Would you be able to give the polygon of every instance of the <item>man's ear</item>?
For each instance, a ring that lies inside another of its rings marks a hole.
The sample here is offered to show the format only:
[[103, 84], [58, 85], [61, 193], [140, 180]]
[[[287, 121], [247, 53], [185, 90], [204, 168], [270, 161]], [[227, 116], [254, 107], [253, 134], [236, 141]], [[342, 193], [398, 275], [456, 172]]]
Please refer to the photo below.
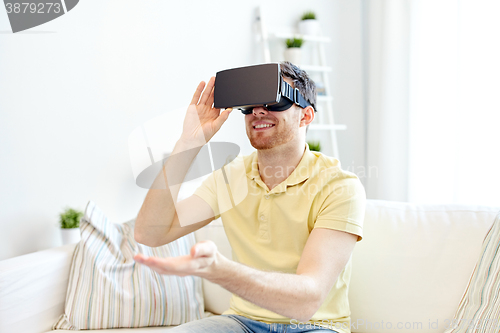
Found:
[[311, 124], [314, 119], [315, 115], [314, 109], [312, 106], [308, 106], [305, 108], [301, 109], [301, 116], [300, 127], [309, 125], [310, 124]]

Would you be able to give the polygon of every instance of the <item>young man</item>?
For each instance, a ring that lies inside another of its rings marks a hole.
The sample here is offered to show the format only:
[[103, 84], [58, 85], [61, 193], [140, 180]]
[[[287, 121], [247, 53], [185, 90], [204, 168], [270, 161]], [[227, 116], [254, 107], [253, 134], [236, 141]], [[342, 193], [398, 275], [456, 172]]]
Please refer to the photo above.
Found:
[[[290, 332], [325, 331], [350, 332], [350, 312], [348, 300], [348, 291], [351, 269], [351, 254], [357, 241], [361, 240], [365, 206], [365, 191], [358, 178], [352, 173], [343, 171], [338, 160], [310, 150], [305, 141], [307, 127], [314, 119], [316, 97], [315, 86], [306, 73], [290, 63], [281, 63], [281, 70], [284, 80], [299, 91], [311, 105], [304, 108], [294, 105], [284, 111], [269, 111], [263, 107], [256, 107], [245, 118], [247, 136], [256, 151], [243, 159], [249, 194], [232, 209], [222, 211], [221, 206], [223, 191], [227, 185], [220, 169], [210, 175], [192, 196], [176, 204], [178, 187], [170, 187], [171, 191], [150, 189], [136, 220], [135, 237], [138, 242], [151, 246], [161, 246], [200, 228], [220, 216], [233, 251], [233, 261], [221, 255], [212, 241], [199, 242], [191, 250], [191, 255], [177, 258], [146, 258], [140, 254], [135, 257], [137, 262], [147, 265], [161, 274], [192, 275], [200, 276], [220, 285], [232, 293], [230, 309], [220, 316], [210, 317], [178, 326], [172, 332]], [[182, 158], [167, 161], [164, 167], [164, 175], [159, 175], [156, 182], [163, 182], [167, 179], [183, 179], [200, 147], [210, 140], [228, 118], [230, 109], [222, 111], [213, 108], [215, 78], [211, 78], [203, 92], [205, 83], [200, 83], [186, 114], [182, 135], [176, 145], [172, 155], [182, 153]], [[229, 179], [234, 183], [242, 180]]]

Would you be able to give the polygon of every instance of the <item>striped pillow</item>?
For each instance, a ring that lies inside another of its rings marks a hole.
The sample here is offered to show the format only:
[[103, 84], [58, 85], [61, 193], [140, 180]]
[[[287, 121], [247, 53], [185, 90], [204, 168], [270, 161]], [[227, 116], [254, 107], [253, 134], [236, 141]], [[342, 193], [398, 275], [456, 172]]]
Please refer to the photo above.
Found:
[[134, 263], [133, 256], [139, 252], [149, 256], [166, 257], [188, 255], [191, 247], [196, 243], [192, 233], [164, 246], [153, 248], [137, 243], [133, 237], [134, 221], [121, 224], [112, 224], [93, 202], [89, 202], [80, 226], [82, 238], [73, 255], [66, 298], [65, 312], [54, 325], [52, 329], [82, 330], [116, 328], [132, 328], [150, 326], [162, 326], [177, 325], [202, 318], [204, 307], [201, 278], [191, 276], [183, 277], [160, 275], [146, 266]]
[[444, 322], [448, 326], [445, 333], [459, 333], [464, 332], [487, 333], [498, 333], [500, 329], [500, 255], [499, 251], [500, 245], [500, 214], [498, 214], [492, 226], [484, 239], [482, 249], [482, 253], [475, 267], [458, 309], [452, 322]]

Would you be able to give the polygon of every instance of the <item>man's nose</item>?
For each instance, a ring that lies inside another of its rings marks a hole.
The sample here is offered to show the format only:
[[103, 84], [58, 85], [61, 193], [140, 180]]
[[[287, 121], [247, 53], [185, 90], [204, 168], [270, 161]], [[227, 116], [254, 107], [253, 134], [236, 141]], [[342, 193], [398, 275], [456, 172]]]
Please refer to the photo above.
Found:
[[269, 112], [266, 108], [262, 107], [257, 107], [253, 108], [253, 114], [254, 116], [258, 116], [267, 115], [268, 111]]

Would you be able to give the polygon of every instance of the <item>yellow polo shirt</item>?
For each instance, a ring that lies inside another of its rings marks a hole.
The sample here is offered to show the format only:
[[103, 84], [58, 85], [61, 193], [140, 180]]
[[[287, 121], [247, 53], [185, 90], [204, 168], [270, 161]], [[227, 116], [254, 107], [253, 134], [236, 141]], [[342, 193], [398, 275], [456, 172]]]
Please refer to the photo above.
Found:
[[[306, 143], [304, 155], [298, 165], [286, 180], [270, 190], [262, 180], [259, 173], [257, 161], [257, 150], [248, 156], [239, 156], [227, 166], [212, 173], [195, 192], [212, 207], [216, 218], [221, 217], [225, 231], [233, 251], [233, 261], [264, 271], [271, 271], [295, 274], [303, 249], [313, 228], [325, 228], [343, 231], [357, 235], [359, 242], [362, 238], [362, 228], [365, 210], [366, 194], [360, 181], [354, 173], [342, 170], [338, 160], [310, 150]], [[350, 333], [350, 311], [348, 299], [348, 291], [351, 272], [351, 259], [350, 259], [320, 308], [311, 319], [310, 323], [328, 322], [329, 328], [344, 333]], [[235, 314], [268, 323], [291, 324], [291, 319], [255, 305], [233, 294], [231, 300], [229, 309], [223, 314]], [[243, 173], [237, 171], [238, 165], [245, 169]]]

